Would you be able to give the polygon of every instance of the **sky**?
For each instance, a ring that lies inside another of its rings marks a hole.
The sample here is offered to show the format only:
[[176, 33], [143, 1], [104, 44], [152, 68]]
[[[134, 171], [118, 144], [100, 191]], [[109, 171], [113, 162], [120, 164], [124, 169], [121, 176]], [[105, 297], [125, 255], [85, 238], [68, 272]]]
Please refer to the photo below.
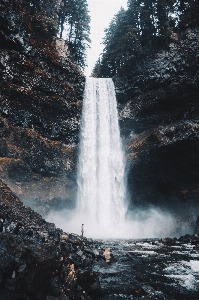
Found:
[[91, 25], [91, 36], [90, 34], [91, 42], [91, 47], [88, 51], [87, 56], [87, 62], [88, 66], [85, 70], [85, 74], [86, 76], [90, 76], [95, 63], [99, 57], [100, 53], [102, 53], [103, 47], [102, 43], [102, 39], [105, 35], [104, 30], [106, 28], [110, 25], [109, 24], [114, 16], [120, 9], [122, 7], [126, 9], [127, 7], [127, 0], [87, 0], [88, 4], [88, 8], [90, 12], [91, 20], [90, 27]]

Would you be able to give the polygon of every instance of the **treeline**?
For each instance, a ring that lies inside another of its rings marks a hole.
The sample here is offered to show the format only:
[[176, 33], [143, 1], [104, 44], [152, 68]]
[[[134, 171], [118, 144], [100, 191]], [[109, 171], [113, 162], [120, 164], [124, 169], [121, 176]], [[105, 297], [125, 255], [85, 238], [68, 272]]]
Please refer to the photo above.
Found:
[[83, 68], [85, 67], [86, 55], [86, 50], [89, 46], [90, 40], [89, 36], [90, 32], [90, 27], [89, 25], [90, 21], [90, 17], [88, 13], [88, 5], [86, 0], [62, 0], [60, 4], [58, 16], [59, 20], [59, 33], [60, 37], [64, 37], [66, 40], [70, 51], [73, 56], [79, 65]]
[[86, 62], [86, 50], [89, 46], [90, 41], [89, 37], [90, 31], [90, 16], [89, 16], [87, 0], [14, 0], [15, 4], [23, 15], [24, 15], [28, 25], [28, 29], [32, 31], [36, 38], [43, 39], [48, 39], [53, 36], [63, 37], [66, 41], [69, 47], [70, 52], [75, 61], [84, 69]]
[[199, 0], [191, 0], [187, 1], [179, 0], [128, 0], [128, 7], [126, 11], [122, 7], [110, 23], [109, 28], [105, 29], [105, 36], [103, 41], [104, 49], [93, 70], [92, 75], [94, 77], [112, 77], [118, 72], [123, 72], [128, 73], [132, 67], [134, 62], [139, 58], [160, 48], [165, 48], [175, 36], [179, 29], [181, 29], [199, 24]]

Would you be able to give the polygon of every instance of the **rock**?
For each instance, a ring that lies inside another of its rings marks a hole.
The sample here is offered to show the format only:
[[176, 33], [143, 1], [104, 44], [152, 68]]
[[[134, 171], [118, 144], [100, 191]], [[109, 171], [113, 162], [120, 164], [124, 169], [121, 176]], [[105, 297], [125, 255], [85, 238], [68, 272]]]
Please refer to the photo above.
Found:
[[164, 237], [166, 238], [162, 238], [161, 241], [162, 243], [170, 245], [174, 245], [175, 244], [175, 240], [174, 239], [169, 237]]
[[[53, 299], [62, 300], [72, 299], [81, 300], [80, 294], [84, 292], [93, 296], [101, 295], [101, 289], [97, 274], [92, 271], [92, 264], [95, 256], [91, 246], [91, 242], [84, 238], [82, 243], [80, 236], [73, 234], [63, 232], [63, 230], [56, 228], [54, 224], [46, 222], [41, 216], [30, 208], [24, 206], [22, 202], [11, 191], [1, 180], [0, 183], [0, 213], [3, 223], [4, 232], [0, 232], [0, 252], [1, 256], [0, 263], [0, 282], [1, 286], [5, 291], [5, 300], [15, 299], [15, 294], [18, 294], [18, 298], [27, 300], [36, 299]], [[8, 296], [8, 291], [13, 294]], [[28, 295], [24, 299], [23, 295]], [[58, 234], [61, 238], [57, 238]]]
[[82, 289], [86, 291], [86, 293], [87, 293], [92, 296], [99, 296], [103, 293], [102, 292], [99, 281], [95, 272], [88, 271], [84, 271], [83, 273], [79, 275], [77, 279], [78, 285], [79, 285], [83, 288]]
[[69, 240], [69, 236], [67, 234], [64, 234], [60, 235], [60, 240], [63, 242], [67, 242]]
[[[84, 84], [85, 79], [83, 73], [70, 55], [68, 47], [63, 39], [57, 39], [53, 33], [53, 24], [50, 32], [50, 23], [46, 24], [46, 21], [54, 23], [57, 17], [56, 8], [50, 12], [46, 9], [41, 16], [39, 11], [35, 14], [28, 2], [23, 0], [17, 1], [10, 1], [9, 6], [6, 0], [2, 0], [1, 7], [1, 15], [0, 34], [1, 38], [0, 55], [1, 98], [0, 117], [0, 175], [17, 196], [27, 205], [45, 215], [51, 211], [74, 206], [75, 191], [77, 185], [75, 177], [81, 113]], [[43, 32], [42, 26], [46, 27]]]
[[26, 267], [26, 264], [22, 265], [21, 265], [18, 270], [18, 273], [22, 273], [21, 272], [23, 273]]
[[[198, 195], [199, 167], [197, 155], [199, 149], [198, 140], [198, 117], [199, 107], [198, 102], [199, 86], [198, 51], [199, 31], [196, 26], [179, 32], [177, 41], [176, 38], [168, 50], [162, 49], [148, 54], [144, 57], [136, 61], [129, 70], [122, 73], [118, 72], [113, 79], [115, 84], [118, 103], [120, 130], [125, 150], [126, 160], [127, 187], [129, 198], [129, 210], [141, 209], [153, 206], [170, 211], [176, 220], [180, 219], [182, 224], [179, 229], [175, 228], [173, 234], [178, 236], [193, 232], [195, 219], [193, 209], [198, 212]], [[190, 40], [190, 30], [194, 38]]]
[[90, 295], [100, 297], [102, 294], [102, 292], [100, 284], [98, 277], [95, 282], [90, 286], [91, 290]]
[[66, 295], [62, 294], [62, 295], [58, 297], [50, 296], [46, 296], [46, 299], [44, 300], [69, 300], [69, 299]]
[[148, 285], [142, 285], [141, 287], [144, 291], [145, 292], [148, 294], [153, 295], [154, 295], [155, 291], [153, 287]]

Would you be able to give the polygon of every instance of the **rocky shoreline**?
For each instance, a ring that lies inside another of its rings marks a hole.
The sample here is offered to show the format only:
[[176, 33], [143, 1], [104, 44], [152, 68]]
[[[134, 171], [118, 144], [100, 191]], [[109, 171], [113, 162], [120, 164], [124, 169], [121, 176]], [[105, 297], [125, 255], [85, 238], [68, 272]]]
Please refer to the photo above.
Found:
[[[1, 182], [0, 187], [0, 271], [0, 300], [12, 300], [16, 299], [25, 300], [37, 299], [52, 300], [65, 300], [69, 299], [81, 300], [102, 299], [106, 300], [123, 299], [137, 299], [141, 297], [145, 299], [191, 299], [198, 299], [198, 276], [194, 270], [199, 268], [199, 234], [189, 235], [179, 238], [171, 238], [136, 240], [93, 240], [89, 238], [82, 237], [77, 234], [65, 232], [61, 229], [55, 227], [53, 223], [46, 222], [40, 215], [24, 205], [11, 191], [6, 185]], [[174, 280], [172, 276], [173, 272], [172, 265], [187, 266], [183, 272], [176, 275], [188, 276], [192, 278], [191, 286]], [[192, 264], [196, 269], [191, 269]]]
[[61, 229], [56, 228], [54, 224], [45, 221], [40, 215], [29, 208], [24, 206], [22, 202], [14, 195], [6, 185], [1, 182], [0, 190], [1, 192], [0, 220], [1, 218], [0, 246], [1, 256], [0, 260], [1, 270], [1, 282], [0, 299], [44, 299], [48, 300], [59, 299], [90, 299], [89, 297], [83, 298], [81, 296], [89, 295], [93, 296], [102, 294], [98, 278], [95, 272], [92, 271], [92, 261], [100, 256], [94, 252], [92, 240], [81, 237], [75, 234], [66, 233]]

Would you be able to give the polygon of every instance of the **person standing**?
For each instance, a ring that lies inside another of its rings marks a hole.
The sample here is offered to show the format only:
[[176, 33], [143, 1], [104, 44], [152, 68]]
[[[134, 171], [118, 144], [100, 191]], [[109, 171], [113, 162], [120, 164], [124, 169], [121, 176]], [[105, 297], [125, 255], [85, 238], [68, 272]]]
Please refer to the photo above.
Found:
[[82, 224], [81, 229], [82, 238], [83, 238], [84, 230], [84, 224]]

